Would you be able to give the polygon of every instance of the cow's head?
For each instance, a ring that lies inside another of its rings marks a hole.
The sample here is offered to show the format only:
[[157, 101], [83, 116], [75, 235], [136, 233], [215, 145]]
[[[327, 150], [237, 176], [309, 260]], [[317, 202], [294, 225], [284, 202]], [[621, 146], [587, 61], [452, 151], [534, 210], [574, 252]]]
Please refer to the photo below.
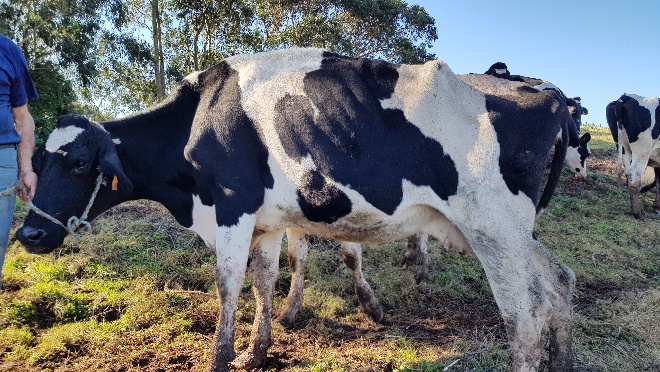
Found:
[[[33, 166], [39, 177], [36, 194], [33, 202], [35, 206], [66, 225], [71, 216], [81, 217], [92, 196], [100, 171], [108, 181], [116, 176], [122, 193], [131, 193], [133, 188], [131, 181], [126, 177], [110, 135], [103, 127], [81, 116], [67, 115], [59, 118], [56, 129], [50, 135], [45, 145], [38, 150], [33, 159]], [[67, 233], [63, 227], [35, 213], [30, 211], [23, 225], [16, 233], [17, 239], [25, 246], [27, 251], [33, 253], [47, 253], [61, 245]], [[103, 211], [98, 208], [92, 208], [88, 215], [90, 220]], [[101, 188], [111, 188], [110, 182]], [[101, 190], [99, 195], [105, 191]]]
[[575, 97], [571, 98], [567, 98], [566, 102], [569, 110], [569, 112], [577, 127], [578, 131], [581, 129], [582, 122], [581, 117], [588, 114], [588, 110], [582, 106], [580, 97]]
[[488, 70], [483, 74], [488, 75], [489, 75], [505, 79], [510, 80], [511, 75], [506, 64], [502, 62], [496, 62], [496, 63], [490, 66]]
[[569, 143], [565, 162], [573, 174], [581, 178], [586, 178], [587, 174], [587, 165], [586, 160], [591, 154], [588, 144], [591, 138], [591, 134], [587, 132], [580, 137], [578, 143]]

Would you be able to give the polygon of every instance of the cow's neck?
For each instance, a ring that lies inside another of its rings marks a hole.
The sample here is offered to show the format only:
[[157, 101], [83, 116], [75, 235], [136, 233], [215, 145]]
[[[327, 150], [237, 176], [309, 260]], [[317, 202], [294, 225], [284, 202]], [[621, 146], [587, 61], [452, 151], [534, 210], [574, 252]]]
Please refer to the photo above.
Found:
[[187, 219], [192, 207], [192, 194], [196, 186], [192, 173], [193, 169], [184, 157], [184, 149], [189, 137], [193, 118], [197, 105], [198, 97], [188, 95], [182, 97], [180, 93], [175, 99], [169, 99], [153, 108], [119, 120], [103, 123], [116, 144], [117, 152], [125, 173], [134, 185], [134, 191], [130, 196], [118, 191], [112, 191], [110, 187], [103, 188], [103, 193], [98, 196], [104, 200], [98, 203], [99, 208], [105, 210], [124, 201], [142, 199], [154, 200], [164, 205], [181, 224], [188, 225]]

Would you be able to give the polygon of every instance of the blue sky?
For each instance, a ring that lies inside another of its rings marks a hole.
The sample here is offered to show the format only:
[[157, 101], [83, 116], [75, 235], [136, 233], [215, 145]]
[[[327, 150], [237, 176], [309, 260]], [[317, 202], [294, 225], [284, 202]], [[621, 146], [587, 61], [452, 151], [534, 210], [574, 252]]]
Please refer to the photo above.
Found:
[[491, 64], [500, 61], [506, 63], [511, 73], [547, 80], [555, 84], [569, 97], [580, 96], [583, 104], [590, 112], [582, 121], [606, 127], [605, 108], [608, 103], [619, 98], [624, 93], [633, 93], [648, 97], [660, 96], [660, 0], [576, 0], [572, 1], [446, 0], [407, 0], [409, 5], [419, 4], [435, 19], [439, 37], [431, 51], [441, 60], [445, 61], [454, 73], [484, 73]]

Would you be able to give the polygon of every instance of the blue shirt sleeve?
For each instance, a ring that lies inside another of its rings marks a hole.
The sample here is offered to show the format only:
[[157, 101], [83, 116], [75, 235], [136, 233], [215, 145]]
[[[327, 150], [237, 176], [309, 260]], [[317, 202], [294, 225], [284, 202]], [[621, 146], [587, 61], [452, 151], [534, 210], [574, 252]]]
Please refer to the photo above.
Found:
[[31, 77], [29, 73], [26, 60], [19, 48], [15, 45], [15, 50], [11, 53], [14, 60], [13, 63], [16, 71], [11, 85], [10, 100], [12, 108], [19, 107], [27, 104], [29, 99], [38, 98], [38, 94], [35, 88]]

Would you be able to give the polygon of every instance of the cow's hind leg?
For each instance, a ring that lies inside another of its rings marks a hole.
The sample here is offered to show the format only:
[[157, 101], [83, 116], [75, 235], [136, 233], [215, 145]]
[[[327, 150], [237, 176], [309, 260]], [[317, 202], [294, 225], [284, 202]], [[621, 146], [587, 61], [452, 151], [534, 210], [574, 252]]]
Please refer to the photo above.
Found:
[[572, 326], [573, 322], [572, 299], [575, 283], [575, 277], [574, 272], [554, 257], [540, 242], [533, 240], [536, 247], [534, 251], [538, 270], [543, 270], [545, 281], [541, 283], [546, 285], [545, 292], [552, 306], [551, 312], [550, 333], [549, 367], [550, 371], [571, 371], [573, 366], [572, 339]]
[[415, 279], [417, 284], [428, 281], [428, 271], [429, 267], [428, 258], [428, 234], [416, 234], [409, 237], [406, 251], [404, 255], [404, 269], [412, 266], [416, 267]]
[[550, 371], [567, 371], [572, 369], [571, 337], [572, 321], [572, 308], [571, 303], [574, 280], [574, 273], [551, 255], [543, 245], [531, 237], [517, 237], [510, 235], [505, 237], [493, 238], [476, 233], [467, 236], [473, 236], [471, 245], [483, 265], [496, 301], [504, 319], [511, 349], [514, 371], [532, 371], [538, 369], [543, 352], [542, 343], [542, 335], [549, 330], [551, 338], [550, 363]]
[[361, 267], [362, 258], [361, 255], [361, 247], [359, 243], [346, 242], [342, 242], [341, 247], [341, 252], [344, 263], [353, 271], [355, 284], [355, 290], [357, 295], [361, 310], [376, 322], [381, 322], [383, 315], [383, 310], [373, 290], [364, 277]]
[[655, 195], [654, 206], [656, 209], [660, 209], [660, 168], [655, 167], [657, 168], [654, 168], [655, 180]]
[[248, 348], [231, 364], [236, 368], [243, 369], [253, 369], [262, 365], [265, 360], [268, 349], [271, 345], [271, 324], [273, 292], [277, 280], [279, 265], [279, 255], [284, 231], [265, 233], [253, 248], [251, 266], [253, 290], [255, 301], [255, 316]]
[[308, 243], [303, 230], [287, 229], [288, 255], [288, 259], [292, 274], [290, 289], [284, 306], [275, 320], [279, 322], [286, 328], [290, 328], [294, 325], [296, 315], [302, 306], [303, 300], [304, 273], [308, 257]]

